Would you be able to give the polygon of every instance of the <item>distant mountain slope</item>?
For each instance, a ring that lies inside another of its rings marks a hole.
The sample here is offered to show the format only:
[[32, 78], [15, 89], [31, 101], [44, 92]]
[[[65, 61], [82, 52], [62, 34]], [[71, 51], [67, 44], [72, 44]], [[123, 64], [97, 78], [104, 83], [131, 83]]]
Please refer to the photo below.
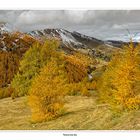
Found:
[[9, 51], [14, 50], [18, 48], [27, 47], [31, 46], [33, 42], [37, 40], [40, 41], [44, 41], [44, 39], [50, 39], [54, 38], [60, 40], [61, 44], [61, 47], [65, 50], [69, 51], [78, 49], [82, 48], [83, 49], [95, 49], [99, 47], [97, 46], [104, 45], [108, 47], [108, 45], [120, 47], [123, 42], [115, 41], [104, 41], [97, 39], [96, 38], [87, 36], [74, 31], [75, 32], [71, 32], [64, 29], [57, 29], [59, 28], [54, 29], [50, 29], [36, 30], [25, 33], [19, 32], [12, 32], [11, 29], [8, 28], [6, 23], [1, 22], [0, 25], [0, 50], [7, 51]]
[[[12, 31], [6, 23], [2, 22], [0, 22], [0, 50], [8, 51], [9, 50], [12, 48], [13, 49], [25, 46], [30, 46], [35, 40], [42, 41], [47, 38], [47, 39], [54, 38], [60, 40], [62, 48], [68, 51], [69, 51], [82, 48], [83, 49], [95, 49], [99, 47], [97, 46], [104, 46], [108, 47], [109, 46], [121, 48], [122, 46], [123, 45], [128, 43], [129, 42], [125, 42], [116, 40], [108, 40], [104, 41], [96, 38], [84, 35], [75, 31], [71, 32], [64, 29], [59, 29], [57, 28], [38, 30], [31, 31], [26, 33], [18, 32], [12, 32]], [[9, 48], [10, 46], [10, 49]]]
[[99, 45], [103, 44], [104, 42], [95, 38], [80, 34], [81, 33], [75, 32], [70, 32], [66, 30], [62, 29], [46, 29], [42, 30], [39, 30], [28, 32], [28, 34], [36, 38], [46, 37], [47, 38], [55, 38], [60, 40], [64, 46], [66, 46], [72, 48], [90, 48], [97, 47]]
[[39, 40], [46, 39], [46, 38], [50, 39], [54, 38], [60, 40], [62, 49], [66, 52], [70, 53], [74, 51], [79, 51], [79, 52], [87, 54], [95, 57], [99, 57], [103, 59], [109, 60], [108, 57], [112, 52], [113, 51], [117, 49], [114, 46], [113, 48], [113, 44], [110, 44], [104, 41], [97, 39], [96, 38], [87, 36], [74, 31], [75, 32], [71, 32], [64, 29], [45, 29], [43, 30], [37, 30], [29, 32], [28, 31], [28, 35], [30, 35], [35, 38]]

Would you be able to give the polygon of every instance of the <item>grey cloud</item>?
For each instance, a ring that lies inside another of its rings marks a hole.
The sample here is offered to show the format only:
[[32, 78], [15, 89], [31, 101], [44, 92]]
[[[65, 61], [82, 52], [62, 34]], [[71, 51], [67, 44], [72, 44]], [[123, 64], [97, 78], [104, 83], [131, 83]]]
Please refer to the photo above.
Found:
[[100, 11], [92, 10], [51, 10], [47, 10], [43, 11], [39, 10], [18, 11], [20, 10], [6, 11], [2, 10], [1, 12], [0, 10], [0, 22], [5, 22], [14, 30], [20, 30], [24, 32], [33, 30], [37, 29], [50, 28], [63, 28], [67, 29], [71, 31], [75, 30], [85, 34], [89, 35], [103, 39], [108, 38], [112, 36], [119, 36], [119, 34], [126, 34], [126, 29], [128, 29], [133, 32], [139, 32], [140, 26], [140, 11], [131, 11], [123, 10], [119, 11], [115, 10], [112, 11], [108, 10], [98, 10]]

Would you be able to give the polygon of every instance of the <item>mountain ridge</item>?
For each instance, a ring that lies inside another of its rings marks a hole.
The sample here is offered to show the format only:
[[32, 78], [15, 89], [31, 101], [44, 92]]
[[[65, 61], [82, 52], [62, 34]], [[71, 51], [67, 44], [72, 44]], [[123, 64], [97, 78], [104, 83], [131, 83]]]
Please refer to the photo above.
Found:
[[[104, 56], [105, 52], [109, 50], [109, 53], [113, 51], [111, 50], [116, 50], [116, 48], [120, 48], [127, 42], [111, 40], [106, 41], [102, 40], [92, 37], [82, 34], [76, 31], [73, 31], [71, 32], [65, 29], [59, 28], [48, 28], [40, 30], [35, 30], [28, 32], [23, 32], [17, 31], [15, 32], [10, 29], [8, 29], [7, 24], [2, 22], [1, 24], [0, 22], [0, 50], [3, 51], [13, 51], [17, 49], [24, 49], [25, 46], [26, 50], [36, 41], [40, 42], [44, 42], [47, 39], [56, 39], [60, 41], [61, 47], [65, 52], [70, 53], [74, 51], [79, 51], [96, 57], [99, 56]], [[97, 52], [98, 48], [101, 51]], [[102, 50], [104, 50], [103, 52], [102, 54]]]

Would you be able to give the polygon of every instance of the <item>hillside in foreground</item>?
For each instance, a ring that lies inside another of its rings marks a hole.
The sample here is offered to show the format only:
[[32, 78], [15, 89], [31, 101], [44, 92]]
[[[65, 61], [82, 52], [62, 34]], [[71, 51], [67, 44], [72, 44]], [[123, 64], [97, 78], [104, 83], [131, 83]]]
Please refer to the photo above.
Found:
[[127, 113], [125, 113], [120, 117], [116, 117], [112, 115], [108, 108], [107, 104], [98, 104], [94, 101], [96, 101], [96, 96], [87, 97], [77, 96], [67, 96], [65, 100], [66, 104], [65, 103], [65, 108], [67, 108], [67, 113], [62, 116], [54, 120], [46, 122], [34, 124], [30, 122], [30, 118], [31, 114], [29, 109], [27, 105], [27, 97], [21, 97], [14, 100], [10, 98], [1, 99], [0, 106], [0, 129], [3, 130], [56, 130], [107, 130], [139, 130], [140, 128], [140, 111], [136, 111], [132, 113], [131, 112]]

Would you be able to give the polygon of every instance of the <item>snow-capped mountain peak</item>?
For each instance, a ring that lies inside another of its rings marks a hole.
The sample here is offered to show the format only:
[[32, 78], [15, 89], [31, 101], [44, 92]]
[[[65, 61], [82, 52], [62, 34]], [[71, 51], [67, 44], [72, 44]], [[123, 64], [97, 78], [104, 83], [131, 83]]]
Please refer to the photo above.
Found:
[[94, 47], [104, 42], [102, 42], [102, 41], [95, 38], [89, 37], [90, 36], [83, 35], [77, 32], [71, 32], [64, 29], [60, 29], [56, 28], [57, 29], [51, 29], [37, 30], [29, 32], [27, 33], [30, 35], [36, 38], [41, 38], [43, 36], [47, 38], [55, 38], [61, 41], [65, 46], [73, 48], [89, 48], [87, 47], [92, 46]]

